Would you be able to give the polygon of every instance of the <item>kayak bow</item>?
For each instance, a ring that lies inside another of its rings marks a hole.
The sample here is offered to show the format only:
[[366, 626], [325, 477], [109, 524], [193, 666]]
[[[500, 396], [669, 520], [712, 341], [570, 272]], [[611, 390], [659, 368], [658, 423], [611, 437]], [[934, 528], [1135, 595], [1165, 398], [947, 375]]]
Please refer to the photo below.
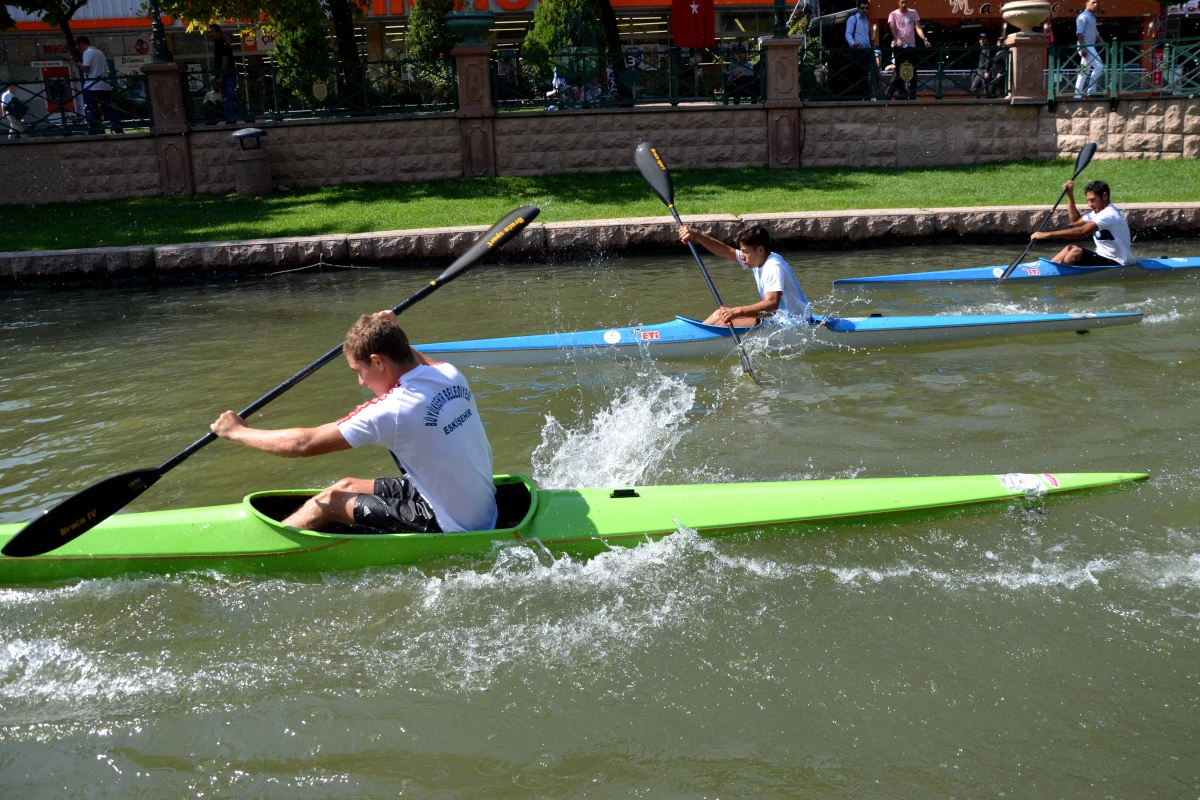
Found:
[[[1200, 269], [1200, 257], [1172, 258], [1145, 258], [1130, 266], [1084, 267], [1062, 264], [1043, 258], [1018, 265], [1005, 281], [1043, 281], [1061, 278], [1134, 278]], [[988, 266], [971, 268], [838, 279], [833, 282], [834, 286], [955, 282], [998, 282], [1006, 266]]]
[[[672, 321], [655, 325], [414, 345], [424, 355], [436, 356], [459, 366], [538, 366], [561, 363], [598, 354], [636, 355], [641, 347], [646, 347], [654, 358], [686, 360], [726, 356], [733, 346], [728, 327], [711, 325], [683, 316]], [[801, 343], [809, 352], [917, 345], [942, 345], [983, 338], [1041, 333], [1082, 331], [1140, 322], [1143, 314], [1136, 312], [1086, 314], [936, 315], [850, 318], [816, 317], [812, 322], [787, 329], [804, 338]], [[737, 328], [741, 336], [785, 329], [766, 325], [755, 328]]]
[[[132, 573], [155, 574], [212, 570], [230, 574], [315, 572], [408, 564], [457, 555], [485, 557], [504, 545], [536, 540], [554, 553], [588, 557], [617, 545], [631, 546], [677, 532], [681, 525], [708, 536], [744, 531], [812, 532], [805, 523], [987, 503], [1119, 484], [1145, 479], [1147, 475], [1127, 473], [1084, 473], [1034, 474], [1012, 473], [1005, 475], [825, 480], [638, 487], [633, 489], [542, 490], [524, 475], [496, 476], [499, 529], [461, 533], [368, 535], [308, 532], [282, 525], [281, 520], [316, 491], [275, 491], [250, 494], [240, 503], [213, 507], [116, 515], [50, 554], [25, 558], [0, 557], [0, 585], [22, 585], [119, 576]], [[20, 524], [0, 526], [0, 542], [5, 542], [21, 528]]]

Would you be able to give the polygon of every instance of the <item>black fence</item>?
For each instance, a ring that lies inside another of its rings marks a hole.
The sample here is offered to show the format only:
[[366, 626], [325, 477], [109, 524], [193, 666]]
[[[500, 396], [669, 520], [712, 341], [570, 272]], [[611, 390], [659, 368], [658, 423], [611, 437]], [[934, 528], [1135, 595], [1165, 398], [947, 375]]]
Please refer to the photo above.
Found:
[[39, 81], [17, 81], [0, 119], [0, 138], [11, 140], [26, 138], [97, 135], [108, 132], [119, 133], [148, 130], [152, 123], [146, 75], [111, 75], [103, 79], [84, 79], [75, 74], [46, 78]]
[[955, 47], [951, 46], [883, 48], [826, 47], [814, 42], [802, 49], [800, 55], [800, 97], [808, 101], [883, 101], [913, 99], [974, 98], [979, 99], [1005, 97], [1009, 94], [1010, 53], [1006, 47]]

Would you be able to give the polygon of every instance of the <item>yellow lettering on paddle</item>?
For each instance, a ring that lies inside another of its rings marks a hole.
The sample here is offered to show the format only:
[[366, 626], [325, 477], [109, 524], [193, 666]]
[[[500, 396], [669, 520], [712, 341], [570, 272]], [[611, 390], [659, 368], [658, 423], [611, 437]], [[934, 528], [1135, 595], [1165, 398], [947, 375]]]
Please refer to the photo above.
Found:
[[524, 217], [519, 217], [502, 230], [498, 232], [488, 241], [487, 246], [490, 249], [501, 239], [507, 234], [517, 227], [525, 222]]

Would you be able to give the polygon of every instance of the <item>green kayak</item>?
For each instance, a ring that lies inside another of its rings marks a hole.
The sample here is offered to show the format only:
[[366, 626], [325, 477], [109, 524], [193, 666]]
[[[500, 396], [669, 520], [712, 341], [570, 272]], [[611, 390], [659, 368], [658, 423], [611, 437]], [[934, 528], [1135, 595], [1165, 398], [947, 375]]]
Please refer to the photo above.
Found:
[[[588, 557], [616, 545], [630, 546], [676, 532], [681, 525], [707, 536], [743, 531], [803, 530], [802, 523], [1002, 501], [1145, 480], [1145, 474], [1103, 473], [1024, 474], [799, 481], [639, 487], [631, 489], [541, 490], [525, 475], [496, 476], [499, 526], [496, 530], [439, 534], [360, 535], [347, 532], [318, 533], [298, 530], [278, 523], [315, 491], [259, 491], [232, 505], [116, 515], [52, 553], [28, 558], [0, 557], [0, 585], [23, 585], [146, 573], [158, 574], [210, 570], [231, 574], [309, 572], [416, 563], [452, 555], [487, 556], [505, 544], [537, 540], [554, 553]], [[18, 532], [23, 525], [0, 525], [0, 547]]]

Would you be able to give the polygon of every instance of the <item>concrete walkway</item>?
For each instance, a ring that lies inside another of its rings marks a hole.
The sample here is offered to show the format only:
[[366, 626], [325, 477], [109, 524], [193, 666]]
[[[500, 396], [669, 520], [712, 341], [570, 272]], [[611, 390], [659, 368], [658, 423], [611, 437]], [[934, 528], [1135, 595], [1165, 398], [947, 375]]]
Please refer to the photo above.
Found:
[[[0, 253], [0, 284], [103, 283], [114, 278], [135, 277], [159, 279], [269, 273], [302, 268], [322, 263], [361, 266], [428, 265], [449, 260], [465, 251], [489, 225], [169, 245]], [[763, 224], [784, 249], [815, 247], [858, 247], [927, 241], [953, 242], [963, 237], [1020, 237], [1035, 229], [1048, 209], [1042, 206], [856, 210], [684, 217], [685, 221], [730, 242], [738, 229], [749, 224]], [[669, 217], [532, 223], [502, 254], [521, 259], [560, 258], [592, 252], [659, 252], [682, 249]], [[1144, 240], [1176, 235], [1200, 236], [1200, 202], [1166, 206], [1133, 203], [1120, 205], [1134, 233]], [[1067, 212], [1060, 209], [1051, 227], [1065, 226]]]

